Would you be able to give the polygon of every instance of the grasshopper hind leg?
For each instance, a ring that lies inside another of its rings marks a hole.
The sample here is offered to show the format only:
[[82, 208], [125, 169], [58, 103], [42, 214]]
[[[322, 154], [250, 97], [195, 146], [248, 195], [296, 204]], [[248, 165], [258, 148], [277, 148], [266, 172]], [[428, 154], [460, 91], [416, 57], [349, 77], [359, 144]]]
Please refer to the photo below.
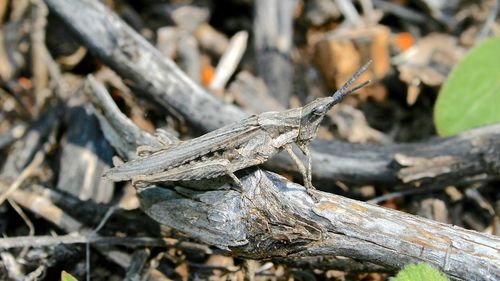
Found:
[[136, 151], [136, 155], [140, 157], [143, 157], [148, 156], [162, 149], [163, 148], [155, 146], [147, 145], [141, 145], [137, 147]]
[[239, 179], [233, 172], [230, 172], [228, 171], [227, 175], [232, 179], [235, 184], [233, 187], [234, 190], [241, 193], [241, 196], [245, 198], [251, 202], [252, 200], [251, 198], [247, 196], [247, 190], [245, 190], [245, 189], [242, 182]]
[[243, 193], [244, 191], [243, 185], [242, 183], [236, 175], [232, 172], [227, 172], [228, 176], [232, 179], [235, 184], [235, 189], [240, 192]]

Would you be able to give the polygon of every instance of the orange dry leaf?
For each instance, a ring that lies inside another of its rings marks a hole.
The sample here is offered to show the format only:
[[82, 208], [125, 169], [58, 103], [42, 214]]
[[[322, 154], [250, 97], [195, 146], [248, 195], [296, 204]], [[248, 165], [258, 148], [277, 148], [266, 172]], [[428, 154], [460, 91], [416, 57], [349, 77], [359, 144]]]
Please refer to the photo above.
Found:
[[185, 262], [183, 262], [175, 268], [175, 272], [181, 277], [181, 280], [186, 281], [189, 279], [189, 267], [187, 263]]
[[215, 72], [214, 68], [209, 64], [205, 64], [202, 68], [201, 75], [202, 79], [202, 83], [204, 86], [208, 86], [212, 80], [214, 76]]
[[[314, 55], [314, 61], [319, 67], [319, 69], [325, 79], [326, 84], [328, 88], [338, 88], [363, 64], [370, 58], [373, 60], [370, 70], [366, 72], [360, 77], [360, 81], [367, 80], [373, 80], [377, 81], [383, 78], [391, 69], [389, 48], [390, 34], [390, 29], [381, 25], [377, 25], [369, 28], [343, 30], [331, 33], [315, 44]], [[367, 90], [364, 88], [359, 91], [364, 94]]]
[[21, 87], [25, 89], [29, 89], [32, 88], [32, 82], [29, 78], [22, 76], [24, 77], [19, 77], [18, 82]]
[[399, 209], [398, 205], [397, 205], [395, 200], [393, 199], [389, 199], [391, 200], [388, 200], [381, 204], [382, 207], [383, 205], [383, 207], [397, 210]]
[[413, 46], [415, 40], [412, 34], [408, 32], [402, 32], [396, 35], [396, 45], [401, 51], [405, 51]]

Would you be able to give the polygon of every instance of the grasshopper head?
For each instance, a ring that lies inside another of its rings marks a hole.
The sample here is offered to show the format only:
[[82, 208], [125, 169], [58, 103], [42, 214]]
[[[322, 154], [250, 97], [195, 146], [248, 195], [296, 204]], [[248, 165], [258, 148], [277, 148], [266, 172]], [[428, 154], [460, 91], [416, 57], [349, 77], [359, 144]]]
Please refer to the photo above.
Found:
[[325, 115], [329, 111], [333, 105], [333, 97], [327, 97], [318, 99], [304, 106], [302, 110], [298, 140], [300, 142], [308, 142], [312, 140], [315, 136], [319, 126]]
[[333, 94], [332, 96], [318, 99], [304, 106], [302, 110], [298, 140], [300, 142], [310, 142], [315, 136], [318, 128], [326, 113], [337, 103], [341, 101], [344, 97], [369, 83], [369, 81], [366, 81], [356, 86], [349, 90], [348, 89], [353, 82], [367, 69], [371, 62], [371, 61], [362, 66], [340, 89]]

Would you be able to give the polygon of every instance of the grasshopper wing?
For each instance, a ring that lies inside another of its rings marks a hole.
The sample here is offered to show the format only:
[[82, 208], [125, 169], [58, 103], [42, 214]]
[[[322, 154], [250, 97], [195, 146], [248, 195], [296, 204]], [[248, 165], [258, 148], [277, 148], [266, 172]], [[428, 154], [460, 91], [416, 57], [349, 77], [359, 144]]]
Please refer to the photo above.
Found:
[[232, 148], [236, 148], [254, 138], [259, 132], [260, 128], [257, 121], [257, 117], [253, 116], [235, 124], [229, 125], [194, 139], [177, 143], [168, 147], [167, 149], [161, 150], [144, 157], [140, 157], [110, 169], [105, 175], [106, 177], [116, 181], [128, 180], [138, 176], [151, 175], [165, 171], [171, 168], [177, 167], [192, 160], [217, 151]]
[[228, 173], [228, 166], [231, 162], [226, 159], [215, 159], [206, 161], [194, 163], [189, 165], [183, 165], [147, 176], [143, 175], [136, 176], [132, 179], [134, 185], [145, 183], [170, 182], [177, 181], [188, 181], [193, 180], [208, 179], [222, 176]]

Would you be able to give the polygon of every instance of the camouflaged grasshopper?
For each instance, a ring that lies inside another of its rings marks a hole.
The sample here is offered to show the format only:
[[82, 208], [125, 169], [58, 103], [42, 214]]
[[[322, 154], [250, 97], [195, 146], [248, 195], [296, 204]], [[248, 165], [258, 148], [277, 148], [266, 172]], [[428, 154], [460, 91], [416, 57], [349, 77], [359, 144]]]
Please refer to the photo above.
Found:
[[[287, 151], [297, 165], [304, 179], [304, 185], [309, 189], [313, 188], [311, 180], [311, 158], [307, 146], [315, 137], [320, 123], [328, 111], [350, 93], [366, 85], [369, 81], [362, 83], [348, 91], [348, 87], [369, 67], [369, 62], [361, 68], [337, 91], [331, 96], [317, 99], [303, 107], [277, 112], [267, 112], [249, 117], [206, 134], [197, 138], [173, 144], [156, 150], [145, 156], [140, 157], [112, 168], [104, 175], [108, 178], [117, 181], [132, 180], [135, 185], [163, 182], [190, 181], [214, 178], [226, 175], [230, 176], [240, 189], [243, 186], [234, 173], [239, 170], [263, 163], [283, 149]], [[307, 169], [292, 150], [292, 142], [296, 144], [308, 158], [308, 165]]]

